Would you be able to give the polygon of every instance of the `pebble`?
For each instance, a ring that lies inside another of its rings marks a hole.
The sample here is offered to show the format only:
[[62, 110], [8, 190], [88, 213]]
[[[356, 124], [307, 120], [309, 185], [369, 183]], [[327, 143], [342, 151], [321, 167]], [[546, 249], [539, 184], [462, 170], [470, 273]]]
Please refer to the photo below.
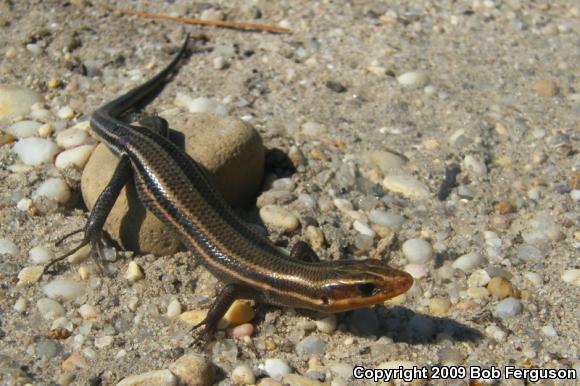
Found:
[[65, 371], [69, 373], [79, 369], [84, 369], [88, 367], [88, 363], [85, 357], [79, 352], [75, 351], [65, 360], [61, 364], [61, 368]]
[[52, 177], [43, 182], [32, 194], [32, 198], [36, 199], [42, 196], [60, 203], [61, 204], [67, 203], [71, 195], [70, 189], [66, 183], [62, 178]]
[[255, 310], [249, 305], [247, 301], [239, 300], [235, 300], [228, 310], [224, 315], [222, 319], [226, 324], [228, 326], [235, 326], [243, 324], [248, 322], [252, 320], [255, 316]]
[[296, 186], [294, 182], [291, 178], [282, 178], [275, 180], [272, 182], [271, 189], [281, 191], [286, 191], [290, 192], [294, 191], [294, 190]]
[[216, 374], [215, 368], [211, 362], [205, 356], [193, 353], [182, 356], [173, 363], [169, 365], [168, 370], [178, 377], [179, 383], [188, 386], [208, 386], [213, 384]]
[[254, 331], [254, 326], [250, 323], [244, 323], [237, 326], [232, 329], [232, 336], [237, 338], [246, 337], [252, 336], [252, 335]]
[[136, 282], [144, 278], [144, 274], [141, 268], [136, 262], [132, 261], [128, 264], [127, 272], [126, 270], [125, 278], [131, 282], [132, 283]]
[[32, 90], [22, 87], [11, 85], [0, 84], [0, 119], [4, 118], [8, 120], [14, 117], [25, 115], [29, 113], [33, 105], [42, 101], [41, 95]]
[[283, 360], [275, 358], [265, 360], [263, 368], [267, 375], [272, 378], [276, 380], [281, 380], [285, 375], [290, 373], [291, 369], [289, 365]]
[[24, 268], [19, 272], [17, 286], [23, 286], [35, 283], [40, 279], [43, 273], [44, 267], [43, 265], [35, 265], [33, 266], [29, 266]]
[[327, 334], [331, 334], [336, 330], [337, 326], [337, 319], [335, 315], [334, 314], [330, 314], [316, 320], [315, 322], [317, 330]]
[[221, 70], [227, 67], [228, 65], [227, 60], [222, 56], [216, 56], [212, 61], [213, 68], [217, 70]]
[[516, 288], [513, 285], [510, 281], [502, 277], [498, 276], [491, 279], [487, 286], [487, 288], [491, 294], [495, 297], [499, 299], [504, 299], [509, 297], [518, 298], [520, 297], [520, 291]]
[[83, 145], [66, 150], [58, 154], [55, 160], [55, 166], [59, 169], [64, 169], [72, 167], [76, 167], [78, 169], [83, 169], [96, 145]]
[[266, 205], [260, 209], [259, 214], [262, 221], [267, 225], [283, 233], [290, 233], [296, 230], [300, 225], [299, 219], [292, 213], [284, 208], [276, 205]]
[[466, 170], [470, 171], [476, 175], [481, 176], [485, 176], [488, 171], [487, 167], [484, 162], [483, 162], [477, 157], [470, 155], [466, 155], [463, 160], [463, 165]]
[[515, 256], [521, 261], [530, 262], [536, 262], [541, 260], [546, 256], [540, 249], [535, 246], [531, 244], [521, 244], [516, 250]]
[[370, 238], [374, 238], [376, 236], [376, 232], [370, 227], [366, 224], [360, 221], [357, 220], [353, 222], [353, 228], [361, 234], [370, 237]]
[[451, 307], [451, 302], [449, 298], [445, 297], [433, 297], [429, 303], [429, 310], [431, 314], [437, 316], [446, 315]]
[[21, 297], [19, 298], [18, 298], [13, 307], [14, 310], [19, 313], [22, 313], [28, 309], [28, 302], [25, 298]]
[[39, 265], [48, 263], [51, 259], [52, 255], [50, 251], [45, 247], [41, 246], [37, 246], [30, 249], [28, 254], [30, 261], [34, 264], [35, 264]]
[[84, 283], [68, 279], [56, 279], [43, 286], [43, 291], [45, 295], [52, 299], [61, 298], [65, 300], [73, 300], [85, 293], [86, 287]]
[[182, 313], [179, 317], [182, 321], [190, 325], [196, 325], [199, 323], [206, 317], [208, 310], [189, 310], [191, 311], [186, 311]]
[[175, 99], [175, 104], [180, 107], [187, 109], [190, 113], [206, 113], [224, 117], [228, 115], [228, 110], [226, 106], [219, 102], [213, 99], [203, 97], [195, 98], [195, 99], [188, 95], [182, 93], [178, 93]]
[[406, 164], [408, 160], [404, 156], [388, 151], [377, 150], [370, 153], [370, 159], [374, 164], [378, 166], [380, 170], [384, 173], [388, 173], [392, 169], [400, 168]]
[[15, 243], [11, 240], [4, 238], [0, 238], [0, 254], [7, 254], [16, 257], [20, 253], [19, 249]]
[[30, 138], [25, 138], [20, 140], [13, 146], [13, 150], [24, 164], [34, 166], [51, 161], [58, 151], [58, 146], [52, 140], [43, 138], [32, 137]]
[[502, 200], [495, 204], [494, 207], [495, 211], [499, 214], [504, 215], [517, 212], [517, 207], [512, 203], [510, 201]]
[[562, 235], [560, 227], [549, 213], [540, 212], [525, 224], [525, 229], [522, 233], [522, 237], [526, 243], [537, 245], [544, 244], [551, 241], [558, 241]]
[[462, 271], [467, 272], [474, 268], [480, 266], [485, 260], [481, 254], [474, 252], [467, 254], [463, 255], [458, 258], [452, 263], [452, 267], [457, 269], [461, 269]]
[[543, 97], [551, 97], [555, 96], [558, 92], [558, 87], [555, 81], [548, 79], [542, 79], [534, 81], [532, 86], [533, 90], [538, 96]]
[[99, 349], [101, 349], [110, 346], [113, 342], [113, 337], [109, 335], [104, 335], [106, 336], [102, 336], [95, 338], [94, 343], [95, 347]]
[[74, 110], [69, 106], [62, 106], [57, 112], [57, 116], [61, 119], [67, 120], [71, 120], [74, 116]]
[[234, 368], [231, 374], [231, 381], [236, 385], [251, 385], [256, 383], [256, 378], [254, 373], [251, 367], [247, 364], [241, 364]]
[[33, 202], [31, 199], [27, 198], [21, 198], [23, 199], [19, 200], [16, 206], [19, 210], [26, 212], [26, 211], [30, 211], [33, 206]]
[[528, 271], [524, 273], [524, 278], [534, 285], [538, 286], [543, 284], [543, 277], [537, 273]]
[[68, 149], [80, 146], [86, 144], [91, 138], [86, 130], [76, 127], [71, 128], [67, 129], [61, 131], [57, 134], [55, 139], [58, 146], [64, 149]]
[[48, 320], [52, 320], [56, 319], [65, 315], [65, 309], [61, 304], [56, 301], [49, 298], [42, 298], [37, 301], [37, 308], [40, 314], [44, 319]]
[[562, 280], [567, 283], [572, 284], [576, 286], [580, 286], [580, 269], [569, 269], [564, 272], [561, 277]]
[[320, 139], [320, 137], [327, 133], [327, 127], [324, 125], [316, 122], [310, 121], [306, 121], [302, 126], [302, 133], [307, 136], [315, 138]]
[[[41, 108], [37, 109], [33, 109], [29, 115], [33, 120], [36, 120], [42, 122], [48, 122], [51, 118], [51, 112], [48, 110], [44, 108]], [[41, 132], [41, 130], [42, 126], [46, 126], [51, 127], [51, 125], [47, 124], [45, 124], [40, 127], [39, 128], [39, 132], [38, 130], [39, 135], [44, 136]], [[52, 134], [52, 129], [51, 132]]]
[[410, 71], [402, 74], [397, 77], [398, 83], [403, 86], [415, 87], [417, 88], [426, 86], [429, 81], [427, 74], [421, 71]]
[[316, 202], [312, 196], [308, 194], [304, 193], [300, 193], [298, 196], [298, 202], [302, 204], [305, 208], [311, 210], [315, 208], [316, 206]]
[[166, 314], [168, 318], [173, 318], [179, 316], [182, 312], [182, 308], [181, 304], [178, 299], [173, 298], [168, 304]]
[[506, 336], [507, 338], [507, 333], [502, 329], [496, 325], [492, 324], [485, 329], [486, 334], [491, 338], [498, 342], [505, 342]]
[[551, 325], [544, 325], [541, 330], [543, 335], [550, 337], [557, 337], [558, 335], [558, 334], [555, 328]]
[[495, 310], [495, 315], [502, 320], [506, 320], [514, 317], [520, 313], [524, 309], [521, 303], [518, 299], [509, 297], [497, 303]]
[[29, 120], [25, 120], [23, 121], [19, 121], [14, 123], [7, 128], [6, 132], [12, 135], [17, 138], [24, 138], [31, 137], [37, 134], [38, 130], [41, 125], [41, 123], [35, 121]]
[[321, 229], [312, 225], [310, 225], [305, 228], [305, 235], [310, 245], [315, 249], [322, 249], [325, 244], [325, 238], [324, 234]]
[[490, 282], [491, 278], [487, 271], [486, 271], [482, 269], [478, 269], [473, 272], [469, 277], [467, 281], [468, 286], [471, 287], [481, 287], [485, 286]]
[[165, 369], [163, 370], [156, 370], [134, 375], [131, 375], [125, 378], [118, 382], [116, 386], [145, 386], [149, 385], [164, 386], [176, 386], [179, 384], [179, 380], [177, 376], [173, 374], [170, 370]]
[[326, 342], [318, 336], [310, 335], [299, 342], [296, 346], [296, 350], [298, 354], [305, 355], [321, 355], [325, 353], [326, 347]]
[[427, 276], [429, 272], [427, 268], [427, 267], [421, 264], [409, 263], [411, 264], [407, 264], [404, 268], [404, 271], [408, 273], [415, 279], [420, 279]]
[[405, 256], [411, 263], [420, 264], [424, 264], [428, 262], [432, 257], [433, 252], [431, 244], [427, 241], [423, 239], [409, 239], [404, 242], [402, 246], [402, 251]]
[[410, 199], [415, 199], [419, 200], [428, 198], [430, 194], [429, 188], [424, 184], [412, 176], [398, 175], [389, 175], [384, 178], [382, 184], [385, 189], [402, 195]]
[[484, 287], [470, 287], [472, 288], [468, 288], [466, 292], [468, 296], [474, 299], [485, 299], [489, 297], [490, 293], [488, 289]]
[[575, 189], [571, 191], [570, 194], [571, 199], [578, 202], [579, 200], [580, 202], [580, 191], [579, 189]]
[[79, 307], [78, 311], [81, 317], [85, 320], [97, 319], [98, 315], [99, 315], [97, 310], [92, 306], [88, 304], [84, 304]]
[[351, 202], [345, 199], [338, 198], [334, 198], [333, 202], [337, 209], [338, 209], [342, 212], [350, 212], [354, 210], [354, 208]]

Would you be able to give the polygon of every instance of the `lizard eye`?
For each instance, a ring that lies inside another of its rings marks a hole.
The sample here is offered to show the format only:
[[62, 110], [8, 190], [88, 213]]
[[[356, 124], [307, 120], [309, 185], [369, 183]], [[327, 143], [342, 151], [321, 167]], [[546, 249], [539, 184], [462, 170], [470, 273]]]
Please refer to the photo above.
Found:
[[360, 293], [364, 296], [370, 296], [374, 294], [376, 288], [374, 284], [370, 283], [359, 283], [357, 286]]

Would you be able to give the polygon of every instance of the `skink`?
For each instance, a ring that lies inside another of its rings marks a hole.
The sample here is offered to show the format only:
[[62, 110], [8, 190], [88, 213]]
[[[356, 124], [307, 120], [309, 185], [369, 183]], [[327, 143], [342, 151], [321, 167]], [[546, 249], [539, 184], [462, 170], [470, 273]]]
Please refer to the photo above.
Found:
[[168, 139], [161, 124], [151, 128], [135, 127], [119, 119], [122, 114], [149, 99], [152, 93], [160, 88], [171, 74], [185, 51], [188, 39], [169, 65], [150, 80], [96, 110], [90, 120], [92, 131], [121, 159], [112, 179], [100, 196], [92, 210], [84, 230], [84, 240], [75, 250], [89, 243], [100, 253], [102, 227], [121, 189], [132, 178], [140, 198], [149, 210], [178, 235], [188, 249], [196, 255], [207, 269], [225, 284], [204, 319], [198, 326], [204, 326], [207, 332], [213, 332], [218, 322], [235, 299], [253, 299], [259, 302], [329, 312], [339, 312], [372, 306], [407, 291], [414, 281], [408, 273], [390, 267], [383, 261], [372, 259], [355, 261], [351, 260], [321, 261], [307, 243], [299, 242], [294, 245], [289, 256], [279, 249], [268, 239], [258, 233], [237, 216], [215, 188], [203, 167]]

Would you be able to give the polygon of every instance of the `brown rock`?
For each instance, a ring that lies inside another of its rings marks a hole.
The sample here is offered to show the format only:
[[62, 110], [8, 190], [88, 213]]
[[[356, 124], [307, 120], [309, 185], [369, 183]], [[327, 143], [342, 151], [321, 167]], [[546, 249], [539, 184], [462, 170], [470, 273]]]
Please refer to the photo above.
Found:
[[513, 285], [510, 281], [502, 277], [497, 276], [491, 279], [487, 286], [487, 288], [493, 296], [499, 299], [504, 299], [508, 297], [520, 298], [520, 291], [516, 288]]
[[580, 189], [580, 171], [576, 171], [571, 173], [570, 179], [569, 186], [570, 184], [570, 189], [575, 190], [576, 190]]
[[184, 355], [171, 364], [170, 364], [168, 368], [173, 374], [177, 376], [183, 385], [190, 386], [207, 386], [212, 385], [215, 377], [215, 369], [211, 362], [205, 357], [201, 355], [192, 353]]
[[514, 204], [508, 201], [500, 201], [495, 205], [495, 209], [498, 214], [504, 214], [515, 213], [517, 209]]
[[[209, 114], [181, 114], [167, 118], [171, 126], [178, 128], [184, 136], [186, 152], [205, 167], [213, 177], [218, 189], [232, 206], [243, 206], [249, 204], [259, 189], [263, 173], [265, 153], [261, 138], [253, 127], [237, 119], [229, 117], [221, 117]], [[131, 181], [122, 191], [105, 223], [105, 230], [122, 248], [140, 253], [151, 253], [157, 255], [165, 255], [174, 253], [182, 247], [176, 236], [168, 229], [141, 204], [134, 186]], [[83, 198], [88, 208], [92, 208], [98, 196], [111, 177], [119, 159], [101, 143], [94, 151], [83, 172], [81, 183]]]
[[541, 79], [543, 80], [538, 80], [533, 83], [533, 89], [535, 93], [539, 96], [544, 97], [552, 97], [556, 95], [558, 91], [557, 85], [555, 81], [548, 79]]

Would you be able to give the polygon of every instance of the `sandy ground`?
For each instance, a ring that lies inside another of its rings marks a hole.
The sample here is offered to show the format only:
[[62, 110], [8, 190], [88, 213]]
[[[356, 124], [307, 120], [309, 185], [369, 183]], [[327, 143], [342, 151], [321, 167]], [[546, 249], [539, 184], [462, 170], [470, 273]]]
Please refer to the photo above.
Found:
[[[347, 2], [265, 1], [242, 2], [118, 2], [114, 5], [182, 16], [222, 15], [229, 20], [249, 20], [287, 26], [292, 34], [271, 34], [189, 26], [115, 14], [88, 1], [4, 2], [0, 3], [0, 83], [32, 88], [41, 94], [49, 111], [70, 105], [79, 121], [87, 118], [96, 107], [149, 75], [167, 60], [189, 30], [195, 39], [193, 53], [151, 108], [154, 112], [173, 107], [176, 93], [227, 100], [230, 115], [248, 119], [261, 134], [266, 146], [287, 152], [296, 145], [307, 160], [292, 176], [296, 193], [307, 193], [319, 204], [312, 210], [280, 203], [297, 213], [303, 227], [287, 236], [272, 231], [271, 237], [283, 247], [304, 238], [305, 224], [318, 224], [329, 246], [320, 252], [324, 258], [350, 258], [372, 255], [382, 237], [361, 238], [349, 215], [323, 205], [341, 197], [366, 217], [371, 209], [385, 209], [406, 218], [391, 246], [391, 265], [404, 268], [409, 262], [402, 250], [403, 241], [420, 237], [433, 246], [433, 256], [421, 265], [415, 286], [397, 306], [338, 316], [338, 329], [330, 334], [310, 329], [314, 314], [259, 305], [252, 342], [218, 337], [223, 343], [205, 349], [210, 361], [220, 369], [216, 382], [232, 385], [231, 370], [241, 363], [249, 364], [258, 380], [267, 376], [263, 369], [264, 358], [281, 358], [296, 372], [336, 386], [355, 382], [337, 375], [336, 364], [376, 367], [390, 361], [409, 361], [420, 367], [442, 365], [578, 369], [580, 357], [580, 288], [562, 279], [564, 272], [579, 268], [579, 120], [580, 6], [574, 2], [480, 1]], [[158, 258], [149, 255], [139, 259], [148, 279], [131, 286], [123, 277], [127, 264], [124, 254], [112, 265], [119, 275], [90, 278], [87, 293], [75, 301], [62, 301], [73, 335], [64, 341], [45, 338], [52, 326], [35, 307], [49, 278], [33, 286], [15, 287], [17, 273], [29, 264], [27, 250], [42, 244], [59, 254], [53, 240], [83, 225], [87, 214], [79, 200], [44, 214], [31, 215], [16, 208], [14, 191], [28, 196], [37, 184], [54, 171], [42, 166], [15, 177], [8, 167], [18, 162], [9, 145], [0, 147], [1, 223], [0, 237], [13, 240], [21, 254], [0, 256], [0, 380], [6, 384], [114, 384], [126, 376], [164, 368], [188, 350], [187, 325], [166, 318], [167, 304], [176, 297], [185, 309], [206, 308], [220, 285], [186, 253]], [[429, 188], [428, 197], [419, 199], [395, 193], [381, 186], [383, 177], [390, 174], [366, 156], [376, 151], [392, 150], [409, 159], [403, 170]], [[468, 287], [486, 287], [469, 280], [479, 268], [492, 277], [505, 277], [523, 309], [509, 318], [497, 317], [499, 299], [492, 295], [479, 298]], [[311, 355], [297, 352], [295, 345], [306, 336], [317, 335], [327, 344], [319, 358], [322, 370], [314, 374]], [[442, 201], [437, 198], [446, 171], [453, 163], [460, 167], [457, 184]], [[479, 253], [485, 260], [465, 273], [450, 266], [457, 257], [472, 252]], [[87, 303], [98, 309], [98, 318], [87, 325], [75, 310]], [[522, 259], [518, 252], [522, 244], [534, 244], [540, 252], [539, 258]], [[63, 369], [63, 362], [74, 352], [82, 353], [84, 366]], [[324, 125], [318, 132], [304, 132], [306, 121]], [[76, 279], [77, 266], [58, 274]], [[541, 381], [539, 385], [571, 384], [575, 381]], [[407, 86], [400, 75], [418, 71]], [[13, 306], [21, 298], [28, 306], [18, 313]], [[430, 384], [465, 384], [460, 381], [430, 380]], [[541, 240], [531, 240], [528, 231], [533, 227]], [[499, 383], [523, 385], [525, 381], [510, 379]]]

